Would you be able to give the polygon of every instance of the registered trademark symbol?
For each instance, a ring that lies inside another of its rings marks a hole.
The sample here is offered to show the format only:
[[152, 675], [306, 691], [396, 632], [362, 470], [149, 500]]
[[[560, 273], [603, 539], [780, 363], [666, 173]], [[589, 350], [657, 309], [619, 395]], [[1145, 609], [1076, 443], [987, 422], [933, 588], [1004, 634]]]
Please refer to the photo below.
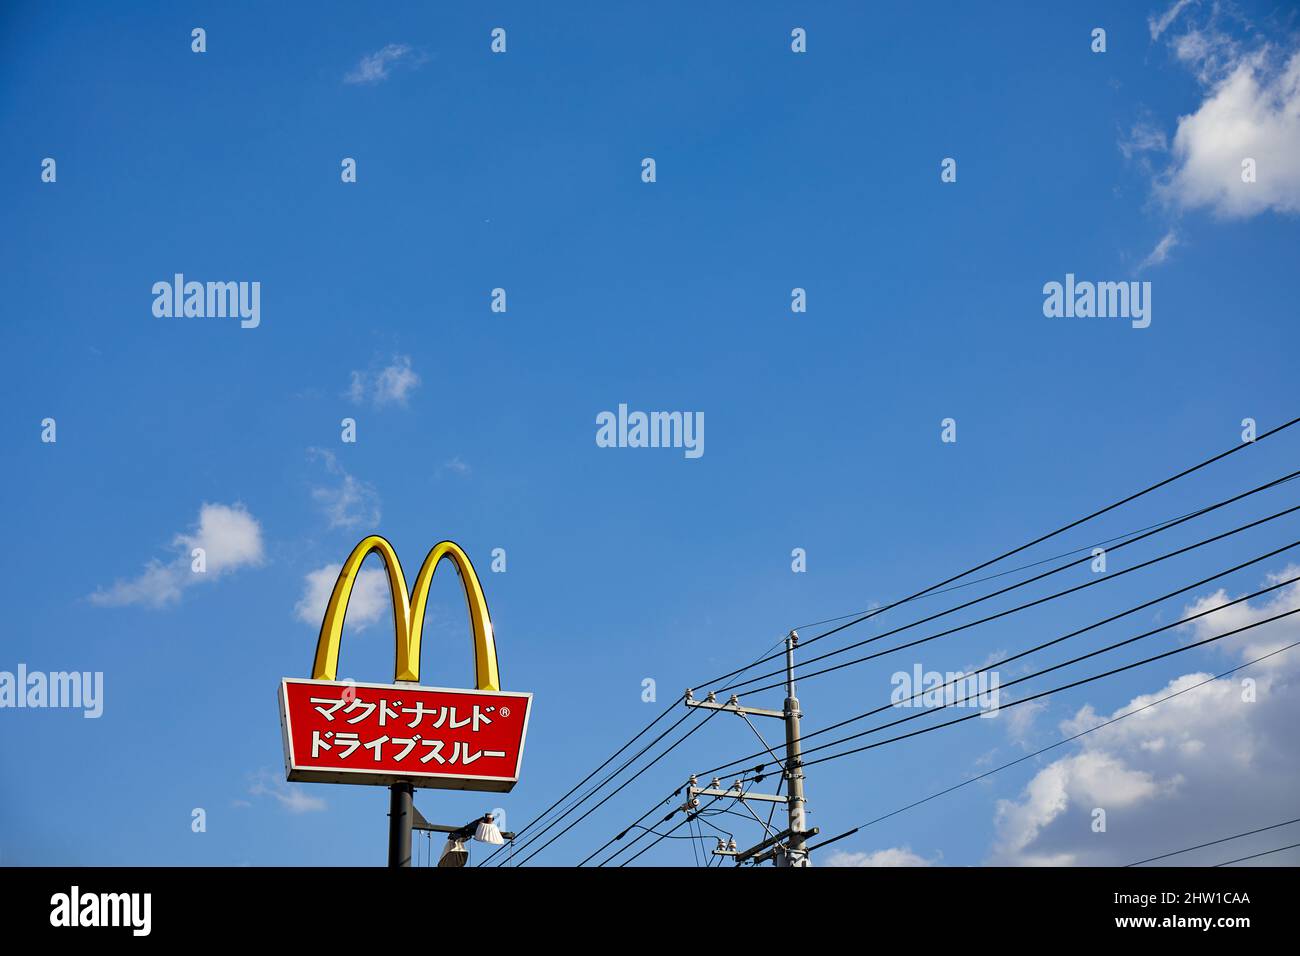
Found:
[[508, 707], [503, 706], [499, 709], [499, 713], [501, 717], [509, 717], [510, 711]]

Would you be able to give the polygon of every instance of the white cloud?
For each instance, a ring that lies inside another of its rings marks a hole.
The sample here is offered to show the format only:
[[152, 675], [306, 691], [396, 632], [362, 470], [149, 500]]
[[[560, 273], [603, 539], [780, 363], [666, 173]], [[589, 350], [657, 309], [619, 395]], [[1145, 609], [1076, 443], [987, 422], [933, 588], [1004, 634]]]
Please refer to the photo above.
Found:
[[[1162, 196], [1186, 208], [1208, 207], [1222, 217], [1244, 218], [1269, 210], [1286, 213], [1300, 213], [1300, 104], [1300, 53], [1296, 53], [1279, 73], [1269, 77], [1258, 62], [1241, 62], [1192, 115], [1180, 117], [1173, 145], [1175, 167], [1161, 188]], [[1242, 162], [1248, 157], [1256, 163], [1256, 182], [1242, 182]]]
[[200, 511], [198, 529], [194, 534], [177, 534], [176, 543], [188, 552], [195, 548], [203, 548], [206, 552], [208, 574], [219, 574], [246, 565], [260, 563], [263, 557], [263, 547], [260, 526], [241, 504], [230, 506], [204, 503]]
[[410, 355], [394, 355], [388, 365], [365, 372], [353, 370], [349, 387], [345, 395], [357, 404], [367, 401], [377, 407], [394, 404], [406, 407], [410, 394], [421, 384], [421, 378], [412, 368]]
[[410, 356], [397, 356], [393, 363], [381, 370], [376, 378], [374, 402], [378, 405], [393, 403], [406, 405], [408, 393], [420, 384], [420, 377], [411, 368]]
[[[158, 608], [179, 602], [185, 589], [217, 578], [243, 567], [258, 566], [263, 562], [264, 554], [260, 523], [239, 503], [232, 505], [205, 503], [201, 506], [195, 531], [175, 535], [171, 546], [176, 553], [167, 560], [151, 559], [137, 578], [116, 581], [111, 587], [98, 589], [87, 598], [91, 603], [100, 606], [118, 606], [137, 605]], [[193, 571], [193, 549], [203, 549], [207, 569], [203, 572]]]
[[424, 60], [414, 55], [413, 48], [406, 44], [389, 44], [374, 52], [364, 55], [353, 70], [344, 76], [344, 82], [350, 84], [375, 85], [388, 78], [393, 66], [403, 61], [407, 61], [417, 65]]
[[[1206, 208], [1222, 218], [1245, 218], [1269, 211], [1300, 214], [1300, 80], [1300, 51], [1293, 41], [1263, 40], [1243, 20], [1235, 36], [1220, 28], [1220, 21], [1233, 15], [1216, 4], [1168, 40], [1176, 58], [1194, 74], [1205, 92], [1196, 110], [1179, 118], [1171, 146], [1171, 165], [1156, 181], [1156, 194], [1173, 208], [1182, 209]], [[1181, 0], [1151, 24], [1152, 38], [1159, 37], [1187, 4]], [[1255, 161], [1256, 182], [1242, 182], [1243, 159]], [[1139, 139], [1133, 147], [1152, 141]]]
[[[358, 575], [347, 606], [346, 623], [349, 628], [360, 631], [379, 620], [392, 607], [386, 573], [376, 568], [363, 568]], [[324, 566], [305, 575], [302, 595], [295, 606], [296, 619], [319, 628], [342, 565], [335, 564]]]
[[926, 867], [934, 865], [935, 861], [924, 858], [914, 853], [908, 847], [884, 849], [872, 852], [834, 852], [826, 859], [825, 865], [832, 867]]
[[[1281, 588], [1254, 602], [1243, 602], [1208, 614], [1183, 626], [1189, 630], [1194, 641], [1199, 641], [1223, 632], [1240, 628], [1300, 608], [1300, 587], [1294, 584]], [[1293, 618], [1286, 618], [1273, 623], [1260, 625], [1233, 639], [1233, 646], [1239, 648], [1242, 659], [1254, 659], [1277, 650], [1300, 638], [1300, 627]], [[1222, 605], [1233, 598], [1221, 588], [1214, 593], [1200, 598], [1185, 609], [1185, 618]], [[1291, 564], [1278, 571], [1268, 574], [1266, 584], [1273, 585], [1300, 575], [1300, 565]], [[1290, 663], [1284, 654], [1257, 665], [1261, 669], [1300, 670]]]
[[1142, 261], [1138, 266], [1137, 271], [1141, 272], [1153, 266], [1161, 264], [1167, 260], [1170, 253], [1179, 243], [1179, 238], [1175, 229], [1171, 228], [1158, 242], [1151, 252]]
[[285, 809], [296, 814], [326, 810], [326, 803], [322, 798], [308, 794], [299, 784], [289, 783], [271, 770], [263, 769], [251, 776], [248, 794], [255, 796], [271, 796]]
[[[1015, 799], [999, 801], [991, 863], [1026, 865], [1120, 865], [1294, 816], [1294, 795], [1300, 791], [1300, 736], [1293, 731], [1300, 714], [1300, 656], [1289, 650], [1238, 674], [1212, 681], [1081, 738], [1078, 752], [1056, 760], [1039, 770]], [[1193, 639], [1204, 639], [1300, 606], [1300, 589], [1294, 584], [1252, 604], [1244, 603], [1187, 624]], [[1300, 639], [1300, 623], [1293, 616], [1228, 639], [1213, 646], [1234, 663], [1249, 661]], [[1087, 704], [1059, 727], [1067, 736], [1209, 680], [1212, 674], [1188, 672], [1102, 716]], [[1200, 598], [1186, 610], [1189, 614], [1222, 604], [1229, 597], [1220, 592]], [[1170, 862], [1205, 864], [1228, 857], [1207, 851]], [[1092, 832], [1093, 810], [1106, 810], [1106, 832]], [[1293, 566], [1268, 578], [1272, 584], [1300, 573]], [[1254, 700], [1245, 693], [1244, 677], [1255, 679]]]
[[310, 459], [323, 461], [328, 474], [337, 480], [331, 484], [315, 486], [311, 490], [311, 497], [321, 508], [329, 522], [330, 528], [354, 529], [360, 527], [375, 527], [381, 519], [380, 498], [374, 486], [355, 477], [344, 469], [333, 452], [326, 449], [308, 448], [308, 454]]
[[999, 800], [996, 819], [1000, 843], [999, 854], [1013, 858], [1013, 862], [1028, 865], [1070, 865], [1073, 861], [1069, 853], [1033, 851], [1033, 843], [1044, 829], [1072, 806], [1080, 808], [1078, 823], [1091, 835], [1091, 809], [1101, 805], [1109, 814], [1124, 809], [1161, 791], [1151, 774], [1125, 766], [1121, 760], [1105, 752], [1086, 751], [1078, 755], [1058, 760], [1035, 776], [1027, 786], [1021, 801]]

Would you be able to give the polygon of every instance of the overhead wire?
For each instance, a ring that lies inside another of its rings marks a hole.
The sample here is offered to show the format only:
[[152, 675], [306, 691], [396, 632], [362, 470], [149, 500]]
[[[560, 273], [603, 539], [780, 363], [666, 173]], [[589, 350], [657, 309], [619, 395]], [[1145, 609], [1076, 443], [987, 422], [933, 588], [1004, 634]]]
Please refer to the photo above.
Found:
[[[1241, 451], [1300, 423], [1299, 416], [1256, 436], [1254, 442], [1243, 442], [1155, 483], [1017, 547], [1013, 548], [913, 594], [875, 609], [817, 637], [821, 639], [950, 584], [1070, 530]], [[699, 687], [710, 686], [746, 670], [755, 665], [747, 666], [693, 686]], [[776, 659], [770, 655], [767, 660]]]
[[[673, 705], [682, 701], [686, 695], [682, 694], [677, 697], [644, 727], [609, 757], [588, 774], [565, 794], [536, 816], [517, 832], [517, 835], [521, 835], [546, 817], [556, 808], [612, 762], [637, 740], [657, 724], [670, 713]], [[498, 847], [477, 865], [482, 866], [490, 861], [502, 848]], [[572, 806], [549, 824], [542, 832], [544, 832], [570, 812], [573, 810]], [[766, 649], [755, 662], [735, 673], [742, 673], [749, 667], [755, 666], [768, 651]], [[595, 789], [577, 802], [574, 806], [579, 805], [591, 796]], [[625, 763], [613, 776], [625, 769], [628, 764]], [[772, 647], [785, 641], [782, 636]], [[512, 842], [511, 858], [513, 859], [514, 843]], [[645, 753], [644, 749], [638, 756]], [[531, 838], [526, 842], [531, 842], [533, 838]], [[498, 862], [498, 866], [503, 864]], [[682, 723], [679, 719], [678, 724]]]
[[1300, 822], [1300, 817], [1252, 830], [1163, 854], [1125, 865], [1129, 867], [1133, 867], [1179, 855], [1197, 850], [1290, 825]]
[[[1297, 506], [1130, 567], [997, 613], [954, 629], [961, 630], [994, 620], [1125, 575], [1257, 526], [1298, 510]], [[1033, 583], [1087, 561], [1087, 556], [966, 602], [898, 627], [804, 660], [797, 666], [796, 671], [818, 662], [970, 607]], [[1195, 518], [1300, 477], [1300, 470], [1208, 506], [1175, 521], [1133, 537], [1112, 548], [1111, 553]], [[737, 690], [749, 684], [784, 673], [784, 667], [721, 688], [717, 693]], [[799, 642], [803, 648], [843, 628], [838, 628]], [[751, 695], [780, 685], [783, 681], [745, 691]], [[795, 674], [801, 679], [829, 672], [829, 668], [812, 674], [804, 673]]]
[[651, 761], [626, 780], [618, 787], [571, 822], [562, 830], [541, 846], [513, 865], [521, 866], [557, 840], [593, 813], [620, 792], [708, 723], [720, 711], [711, 711], [705, 717]]
[[1113, 724], [1222, 679], [1268, 659], [1300, 646], [1300, 641], [1297, 641], [1235, 666], [1189, 686], [1177, 690], [1100, 722], [1080, 732], [1066, 736], [1046, 746], [890, 811], [856, 826], [831, 839], [836, 840], [852, 835], [862, 830], [935, 800], [1070, 743]]
[[1214, 865], [1217, 868], [1251, 860], [1292, 849], [1300, 848], [1300, 843], [1297, 843], [1289, 845], [1222, 862]]
[[[1024, 551], [1172, 483], [1242, 450], [1249, 444], [1257, 444], [1261, 441], [1292, 427], [1300, 421], [1300, 416], [1283, 423], [1256, 436], [1254, 442], [1238, 444], [1224, 451], [1214, 455], [1125, 497], [1111, 503], [1067, 524], [960, 572], [902, 599], [872, 610], [809, 640], [805, 644], [824, 638], [907, 602], [939, 590], [961, 579], [991, 566], [1007, 558]], [[637, 740], [652, 728], [668, 713], [670, 708], [666, 709], [656, 717], [632, 738], [564, 795], [522, 828], [520, 834], [538, 823], [612, 762]], [[695, 686], [707, 686], [743, 673], [776, 656], [764, 654], [751, 663], [706, 682], [696, 684]], [[595, 808], [585, 813], [536, 851], [514, 865], [520, 865], [548, 846], [578, 823], [587, 818]], [[647, 747], [585, 796], [575, 805], [580, 805], [642, 755], [650, 748]], [[547, 825], [546, 831], [575, 808], [571, 806], [557, 818]], [[655, 759], [655, 763], [673, 749], [675, 744]], [[707, 718], [686, 735], [687, 737], [706, 722]], [[1185, 516], [1174, 521], [1179, 522], [1189, 519]], [[638, 776], [650, 767], [648, 766], [638, 772]], [[1163, 528], [1167, 525], [1158, 525], [1151, 528]], [[513, 857], [514, 844], [513, 840], [511, 845]], [[674, 703], [682, 699], [678, 697]]]
[[[1300, 607], [1253, 623], [1128, 664], [1007, 703], [999, 705], [999, 712], [1046, 696], [1109, 677], [1163, 659], [1192, 650], [1260, 626], [1300, 613]], [[850, 750], [803, 762], [802, 766], [807, 767], [837, 759], [948, 727], [981, 716], [977, 713], [964, 716]], [[834, 743], [821, 746], [834, 746]]]
[[[659, 836], [654, 840], [631, 857], [619, 864], [620, 868], [626, 866], [647, 852], [672, 833], [692, 819], [693, 814], [696, 815], [716, 802], [720, 797], [714, 796], [707, 804], [691, 812], [687, 812], [686, 819], [678, 823], [665, 834]], [[602, 867], [620, 853], [630, 847], [624, 847], [598, 865]]]
[[[1024, 657], [1105, 625], [1220, 578], [1300, 546], [1300, 539], [1204, 578], [1065, 634], [985, 665], [946, 683], [941, 689]], [[896, 706], [896, 702], [891, 702], [802, 735], [801, 743], [857, 721], [887, 711]], [[704, 771], [702, 775], [709, 775], [763, 756], [763, 750]], [[935, 639], [952, 632], [943, 632], [869, 656], [874, 658]], [[923, 692], [914, 695], [910, 700], [923, 696]]]

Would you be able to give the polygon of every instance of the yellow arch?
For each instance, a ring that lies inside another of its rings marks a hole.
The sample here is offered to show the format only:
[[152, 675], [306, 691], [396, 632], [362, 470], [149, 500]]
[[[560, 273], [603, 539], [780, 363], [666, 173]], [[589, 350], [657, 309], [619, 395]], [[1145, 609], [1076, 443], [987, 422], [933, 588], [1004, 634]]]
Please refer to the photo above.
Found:
[[474, 568], [467, 554], [456, 543], [446, 540], [439, 543], [429, 552], [421, 566], [413, 588], [410, 615], [409, 635], [405, 651], [399, 646], [396, 670], [412, 672], [415, 676], [405, 679], [418, 680], [421, 652], [421, 637], [429, 588], [437, 566], [444, 557], [449, 558], [459, 573], [466, 598], [473, 638], [476, 683], [479, 690], [501, 690], [494, 636], [485, 596]]
[[390, 543], [380, 535], [369, 535], [356, 545], [341, 569], [323, 619], [312, 671], [313, 680], [336, 680], [343, 625], [349, 600], [362, 564], [371, 553], [378, 553], [384, 562], [391, 592], [395, 626], [395, 681], [419, 681], [421, 638], [429, 588], [437, 566], [444, 557], [450, 558], [460, 575], [467, 603], [473, 637], [476, 687], [481, 690], [501, 690], [494, 636], [484, 593], [470, 559], [460, 547], [451, 541], [440, 542], [426, 555], [409, 596], [400, 563]]

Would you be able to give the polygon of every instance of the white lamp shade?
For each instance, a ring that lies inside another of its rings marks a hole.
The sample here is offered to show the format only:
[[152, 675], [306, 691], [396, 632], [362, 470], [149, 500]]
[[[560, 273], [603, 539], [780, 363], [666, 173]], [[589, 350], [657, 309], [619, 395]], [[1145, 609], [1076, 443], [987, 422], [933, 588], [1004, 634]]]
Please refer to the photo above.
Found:
[[495, 823], [485, 820], [478, 823], [474, 837], [477, 841], [495, 845], [501, 845], [505, 842], [500, 830]]

